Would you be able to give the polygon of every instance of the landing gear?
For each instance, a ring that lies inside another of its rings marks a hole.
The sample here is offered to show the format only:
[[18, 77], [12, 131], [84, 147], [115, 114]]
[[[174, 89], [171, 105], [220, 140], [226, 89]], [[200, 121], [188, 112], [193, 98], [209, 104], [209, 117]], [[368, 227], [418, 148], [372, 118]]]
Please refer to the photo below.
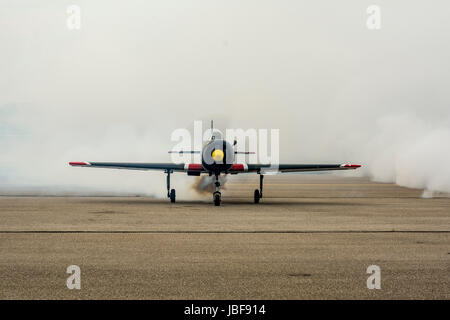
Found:
[[260, 194], [258, 189], [255, 189], [254, 192], [254, 203], [257, 203], [255, 204], [259, 203], [260, 198]]
[[263, 182], [264, 174], [263, 176], [260, 172], [260, 189], [255, 189], [254, 194], [254, 202], [255, 204], [259, 203], [260, 200], [263, 196], [263, 192], [262, 194], [263, 188]]
[[176, 198], [176, 194], [175, 189], [171, 189], [169, 197], [170, 197], [170, 199], [171, 203], [175, 203]]
[[175, 203], [176, 199], [176, 194], [175, 189], [170, 189], [170, 174], [174, 171], [170, 170], [166, 170], [165, 172], [167, 175], [167, 197], [170, 198], [171, 203]]
[[214, 192], [213, 197], [214, 205], [216, 206], [220, 206], [221, 200], [221, 193], [219, 192]]
[[219, 174], [216, 174], [215, 177], [216, 177], [215, 186], [215, 192], [213, 193], [213, 197], [214, 205], [216, 206], [220, 206], [221, 200], [221, 194], [219, 190], [220, 186], [219, 178]]

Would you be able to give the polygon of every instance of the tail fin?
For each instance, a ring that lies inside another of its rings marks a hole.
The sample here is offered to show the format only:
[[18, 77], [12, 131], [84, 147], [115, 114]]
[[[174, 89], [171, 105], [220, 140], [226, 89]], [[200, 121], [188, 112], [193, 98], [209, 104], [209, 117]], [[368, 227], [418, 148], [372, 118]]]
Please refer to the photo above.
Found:
[[215, 140], [214, 131], [213, 119], [212, 121], [211, 119], [211, 140]]

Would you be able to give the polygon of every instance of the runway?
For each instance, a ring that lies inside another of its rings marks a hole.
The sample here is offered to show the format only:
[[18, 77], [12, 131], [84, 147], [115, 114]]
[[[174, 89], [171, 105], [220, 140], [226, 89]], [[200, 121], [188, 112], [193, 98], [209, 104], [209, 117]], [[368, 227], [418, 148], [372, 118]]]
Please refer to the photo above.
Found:
[[[257, 178], [232, 179], [223, 194], [223, 206], [214, 208], [208, 196], [207, 201], [180, 201], [171, 205], [167, 200], [142, 197], [56, 197], [0, 196], [0, 299], [311, 299], [450, 299], [450, 198], [444, 196], [430, 199], [421, 198], [421, 191], [388, 184], [374, 183], [366, 179], [319, 175], [266, 176], [263, 202], [257, 205], [252, 203], [252, 191], [257, 185]], [[81, 290], [69, 290], [66, 286], [66, 267], [74, 264], [81, 268]], [[366, 268], [377, 264], [381, 270], [381, 290], [368, 290]]]

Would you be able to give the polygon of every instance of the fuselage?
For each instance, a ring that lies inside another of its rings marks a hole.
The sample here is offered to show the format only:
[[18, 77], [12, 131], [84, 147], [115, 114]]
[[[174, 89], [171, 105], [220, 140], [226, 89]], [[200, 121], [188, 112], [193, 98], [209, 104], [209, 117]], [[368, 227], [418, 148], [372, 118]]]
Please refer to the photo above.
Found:
[[230, 143], [223, 139], [212, 139], [204, 145], [201, 156], [202, 158], [202, 166], [205, 171], [211, 172], [217, 175], [223, 172], [228, 172], [231, 168], [235, 160], [234, 149]]

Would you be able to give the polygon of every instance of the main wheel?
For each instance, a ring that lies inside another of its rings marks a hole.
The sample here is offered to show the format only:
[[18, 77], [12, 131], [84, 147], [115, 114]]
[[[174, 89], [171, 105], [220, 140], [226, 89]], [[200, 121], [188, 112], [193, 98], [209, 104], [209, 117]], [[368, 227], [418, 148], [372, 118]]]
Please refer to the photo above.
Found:
[[260, 196], [259, 190], [257, 189], [255, 189], [254, 194], [254, 202], [255, 204], [259, 203], [261, 197]]
[[220, 206], [221, 200], [221, 194], [219, 192], [215, 192], [217, 193], [214, 193], [214, 205], [216, 206]]
[[175, 203], [176, 198], [176, 194], [175, 189], [171, 189], [170, 194], [170, 199], [171, 203]]

